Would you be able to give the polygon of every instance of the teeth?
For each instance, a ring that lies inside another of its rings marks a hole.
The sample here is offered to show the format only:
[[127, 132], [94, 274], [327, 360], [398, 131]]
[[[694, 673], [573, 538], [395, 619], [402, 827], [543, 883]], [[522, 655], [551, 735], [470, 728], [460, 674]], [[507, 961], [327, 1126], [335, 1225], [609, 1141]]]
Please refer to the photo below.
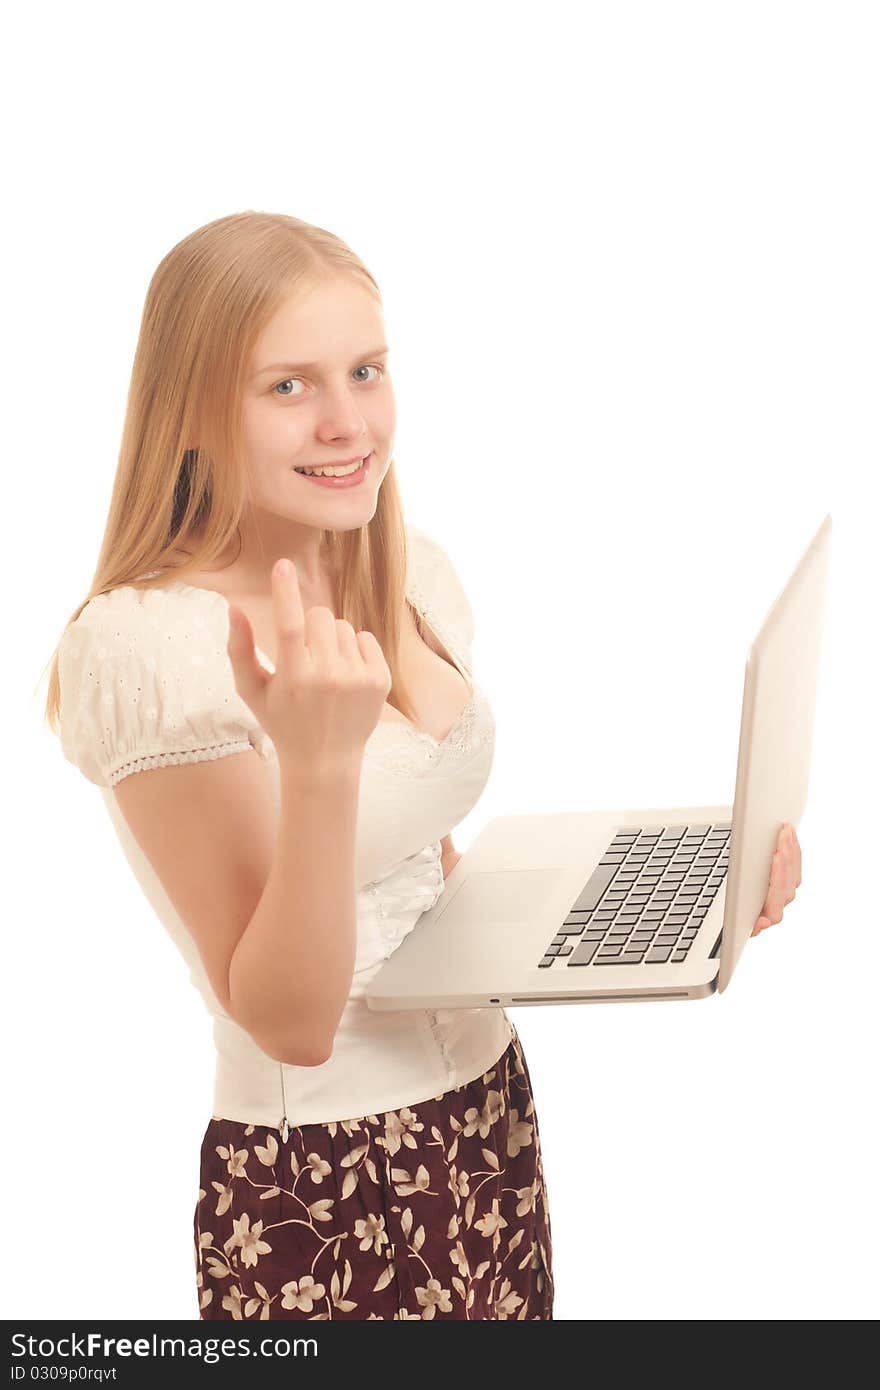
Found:
[[363, 462], [362, 458], [352, 465], [327, 468], [320, 468], [316, 469], [308, 468], [295, 468], [296, 471], [308, 476], [345, 476], [350, 474], [359, 469]]

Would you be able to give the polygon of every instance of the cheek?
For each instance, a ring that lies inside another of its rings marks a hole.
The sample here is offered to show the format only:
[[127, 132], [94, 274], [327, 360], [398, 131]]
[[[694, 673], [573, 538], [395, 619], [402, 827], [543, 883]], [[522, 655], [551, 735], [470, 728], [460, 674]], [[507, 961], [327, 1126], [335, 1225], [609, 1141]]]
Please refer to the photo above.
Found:
[[277, 408], [262, 402], [245, 410], [242, 417], [243, 435], [248, 455], [257, 468], [262, 463], [294, 458], [304, 439], [304, 413]]
[[374, 408], [370, 413], [369, 420], [374, 432], [385, 439], [390, 439], [396, 431], [396, 409], [393, 395], [389, 392], [386, 398], [376, 401]]
[[289, 471], [302, 455], [305, 445], [301, 437], [301, 430], [292, 428], [289, 420], [252, 416], [244, 431], [245, 460], [249, 486], [255, 502], [271, 510], [287, 493]]
[[382, 410], [380, 416], [376, 417], [369, 421], [371, 433], [377, 441], [384, 441], [386, 449], [393, 442], [398, 421], [393, 410]]
[[288, 472], [280, 466], [279, 462], [268, 459], [264, 453], [262, 456], [250, 461], [247, 468], [249, 492], [256, 506], [272, 512], [277, 508], [286, 491], [285, 484]]

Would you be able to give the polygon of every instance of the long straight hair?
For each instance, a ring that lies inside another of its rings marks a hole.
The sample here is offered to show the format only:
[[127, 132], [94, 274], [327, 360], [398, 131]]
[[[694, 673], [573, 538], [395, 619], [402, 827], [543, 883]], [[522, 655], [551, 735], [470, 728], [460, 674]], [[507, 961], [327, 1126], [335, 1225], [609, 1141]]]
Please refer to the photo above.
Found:
[[[213, 565], [228, 549], [251, 502], [242, 443], [241, 418], [246, 372], [257, 337], [284, 301], [330, 278], [347, 275], [382, 302], [377, 282], [351, 248], [333, 233], [288, 215], [246, 211], [211, 221], [176, 244], [158, 265], [148, 288], [135, 352], [115, 478], [101, 547], [90, 590], [68, 618], [51, 659], [45, 719], [57, 735], [60, 721], [58, 650], [65, 631], [93, 597], [124, 585], [139, 587], [148, 572], [166, 571], [182, 581]], [[336, 616], [375, 634], [393, 676], [388, 701], [415, 723], [415, 711], [398, 663], [407, 571], [406, 527], [392, 459], [380, 489], [375, 514], [365, 526], [347, 532], [322, 531], [321, 548], [330, 560]], [[190, 555], [186, 562], [171, 563], [183, 549]]]

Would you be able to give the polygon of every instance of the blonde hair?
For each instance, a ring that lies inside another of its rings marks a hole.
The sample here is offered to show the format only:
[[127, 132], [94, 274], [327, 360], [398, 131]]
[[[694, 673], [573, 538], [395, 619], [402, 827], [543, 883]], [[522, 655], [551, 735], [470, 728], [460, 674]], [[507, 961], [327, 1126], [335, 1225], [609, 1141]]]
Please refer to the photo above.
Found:
[[[199, 228], [175, 245], [158, 265], [147, 292], [133, 364], [117, 467], [104, 535], [90, 591], [68, 619], [51, 659], [45, 719], [57, 735], [61, 709], [57, 652], [64, 634], [93, 597], [124, 585], [135, 585], [150, 571], [169, 570], [181, 581], [214, 564], [228, 549], [250, 500], [240, 434], [243, 382], [258, 335], [286, 298], [340, 275], [349, 276], [382, 302], [377, 282], [349, 246], [331, 232], [288, 215], [247, 211], [220, 218]], [[359, 629], [371, 630], [381, 646], [393, 678], [388, 700], [412, 721], [416, 715], [398, 665], [407, 568], [406, 526], [392, 459], [383, 480], [375, 514], [365, 527], [345, 532], [322, 531], [321, 547], [329, 558], [335, 590], [335, 613]], [[192, 553], [185, 564], [170, 563], [184, 546]]]

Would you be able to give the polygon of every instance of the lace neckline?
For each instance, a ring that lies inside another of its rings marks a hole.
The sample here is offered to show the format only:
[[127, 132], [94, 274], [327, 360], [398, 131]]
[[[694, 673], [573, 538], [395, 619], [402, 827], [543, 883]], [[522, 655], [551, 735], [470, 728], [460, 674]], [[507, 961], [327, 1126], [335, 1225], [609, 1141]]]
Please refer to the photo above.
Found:
[[[449, 632], [424, 594], [414, 577], [410, 577], [405, 590], [405, 596], [414, 606], [428, 628], [448, 652], [471, 693], [469, 698], [442, 739], [438, 739], [429, 732], [418, 727], [407, 718], [380, 718], [367, 743], [378, 737], [383, 729], [399, 729], [403, 734], [428, 743], [434, 750], [441, 751], [454, 740], [464, 724], [469, 721], [479, 701], [478, 690], [469, 670], [457, 655], [457, 643], [451, 639]], [[171, 580], [161, 587], [166, 590], [175, 589], [207, 594], [220, 598], [228, 605], [227, 597], [218, 591], [190, 584], [182, 580]], [[258, 658], [267, 670], [274, 673], [275, 667], [268, 655], [256, 643], [254, 649]], [[151, 577], [161, 571], [154, 571], [144, 577]]]
[[424, 623], [449, 654], [470, 692], [470, 696], [444, 737], [440, 740], [403, 717], [391, 719], [381, 718], [373, 732], [377, 734], [384, 725], [398, 726], [406, 733], [425, 741], [437, 750], [442, 750], [454, 739], [464, 723], [468, 720], [475, 708], [478, 700], [477, 688], [469, 670], [457, 654], [457, 643], [451, 638], [447, 628], [438, 618], [417, 582], [411, 578], [406, 590], [406, 596], [418, 612]]

